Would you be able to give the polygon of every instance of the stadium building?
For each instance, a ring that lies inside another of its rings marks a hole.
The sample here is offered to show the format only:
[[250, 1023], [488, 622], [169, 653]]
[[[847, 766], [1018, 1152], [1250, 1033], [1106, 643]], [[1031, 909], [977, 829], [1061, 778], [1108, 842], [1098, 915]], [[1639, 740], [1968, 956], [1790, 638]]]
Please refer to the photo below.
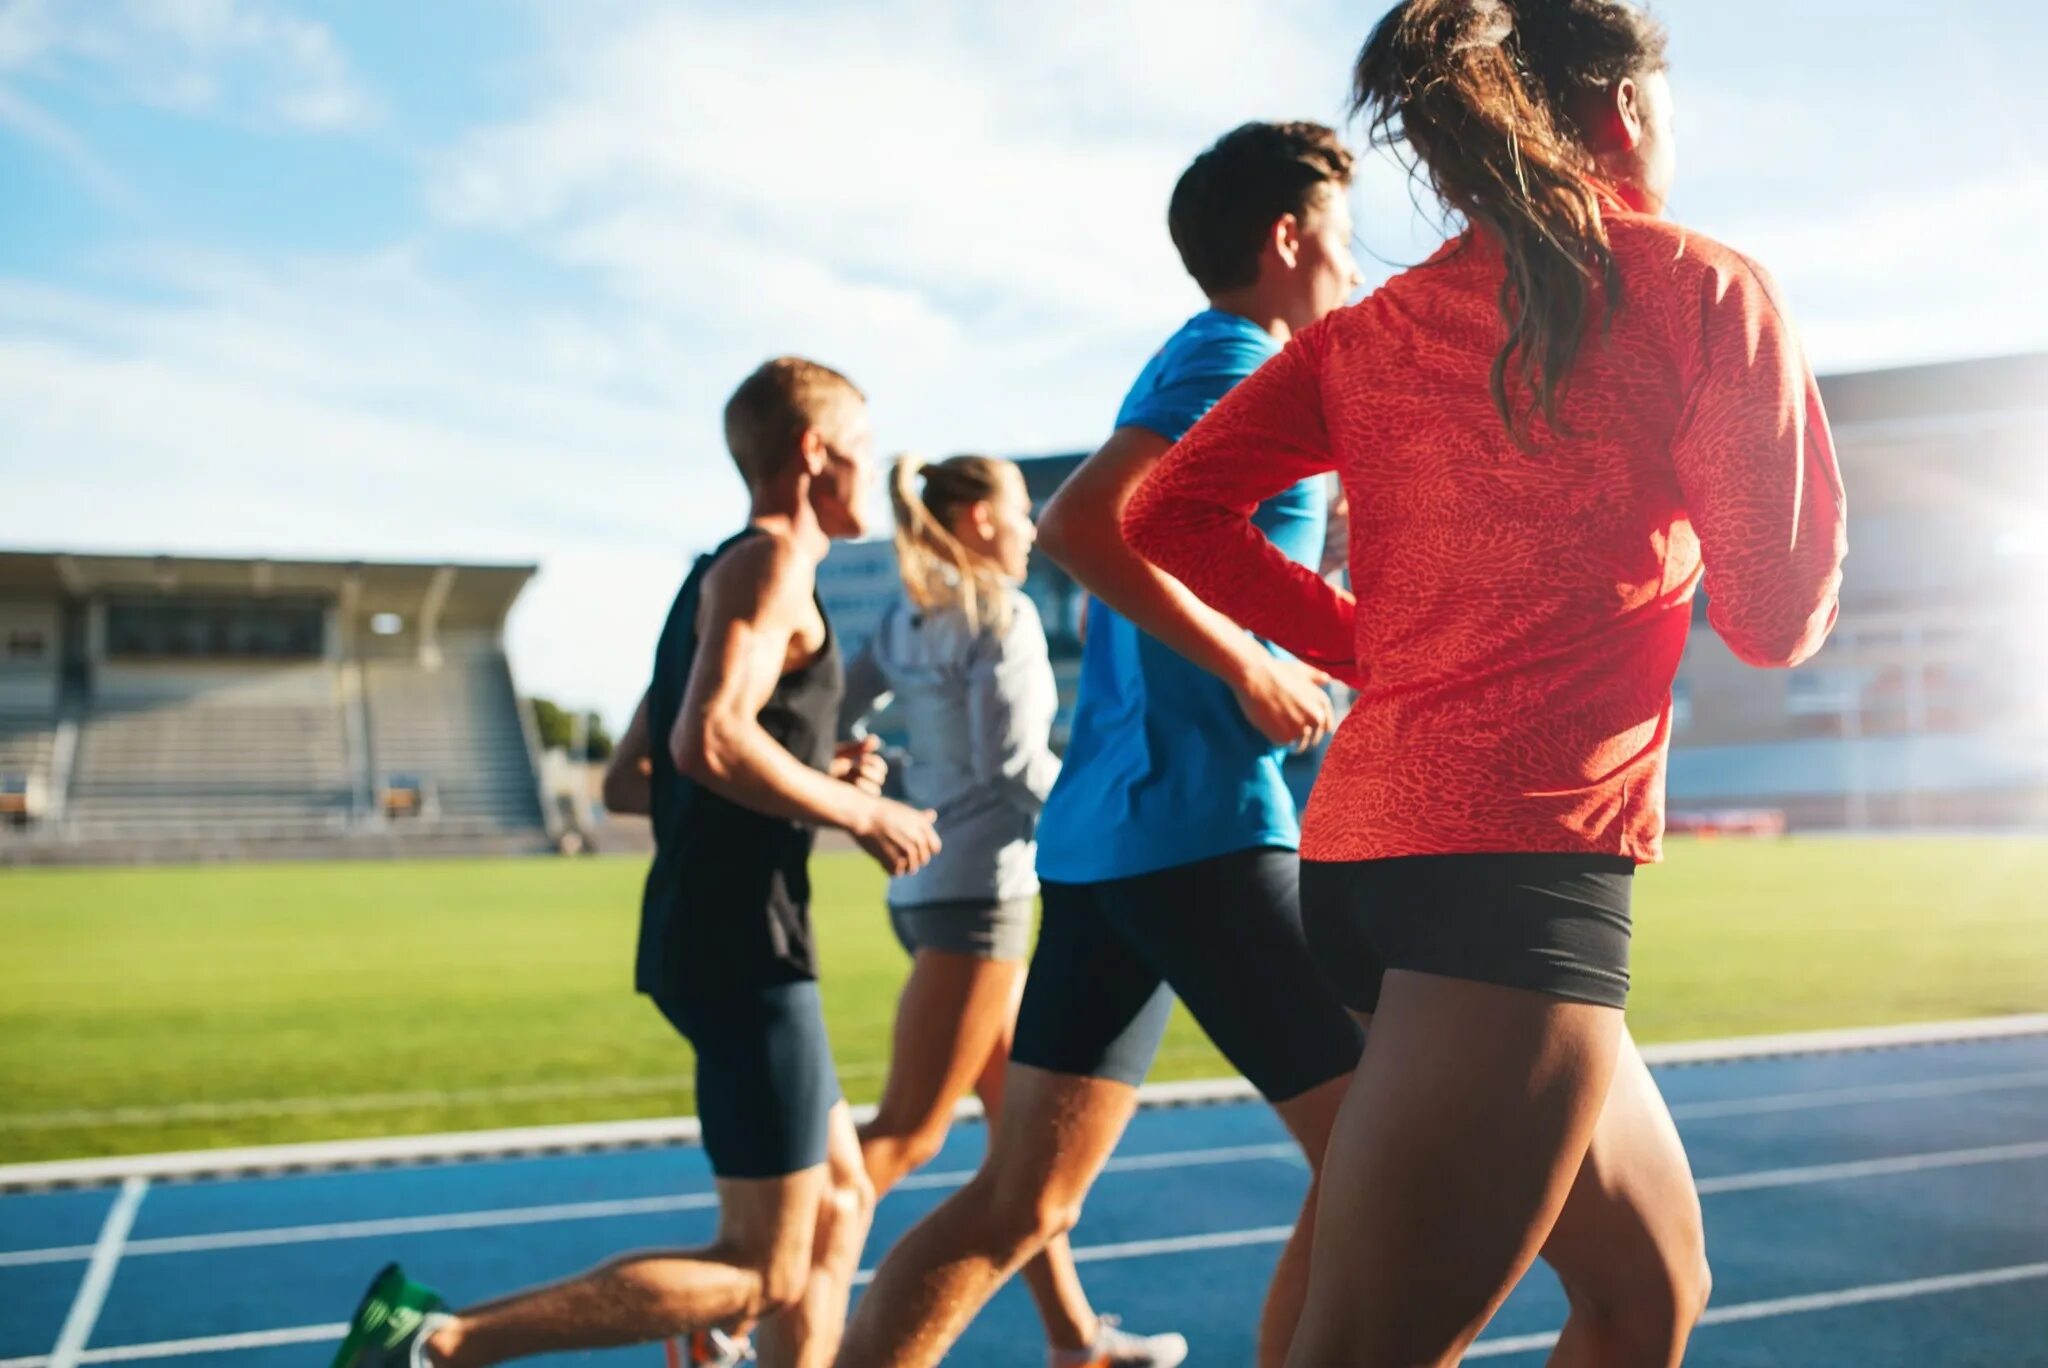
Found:
[[[2048, 537], [2048, 354], [1838, 374], [1821, 381], [1851, 504], [1851, 549], [1838, 629], [1817, 659], [1796, 671], [1759, 671], [1742, 666], [1705, 624], [1705, 599], [1675, 687], [1670, 803], [1675, 825], [1782, 821], [1797, 829], [1895, 827], [2048, 828], [2048, 610], [2041, 607]], [[848, 649], [857, 648], [898, 589], [890, 544], [873, 541], [836, 547], [821, 574], [821, 593]], [[1027, 586], [1045, 621], [1062, 695], [1054, 743], [1063, 744], [1077, 679], [1084, 594], [1059, 568], [1036, 556]], [[1040, 506], [1081, 459], [1079, 453], [1020, 460], [1035, 504]], [[878, 730], [895, 740], [885, 715]]]
[[503, 622], [535, 567], [96, 555], [0, 551], [0, 862], [546, 850], [554, 819], [540, 797], [534, 732], [502, 647]]
[[[545, 850], [555, 842], [562, 820], [542, 789], [533, 728], [503, 649], [503, 622], [535, 567], [99, 555], [0, 551], [0, 863], [313, 854]], [[2048, 555], [2048, 354], [1835, 375], [1822, 381], [1852, 504], [1852, 548], [1838, 629], [1815, 661], [1793, 673], [1746, 669], [1699, 619], [1675, 692], [1670, 805], [1676, 824], [1783, 820], [1794, 828], [2048, 828], [2048, 642], [2040, 591]], [[899, 587], [888, 541], [840, 545], [825, 563], [819, 588], [847, 650], [857, 649]], [[1063, 745], [1077, 681], [1086, 596], [1042, 556], [1026, 583], [1047, 627], [1062, 701], [1054, 742]], [[1041, 504], [1081, 459], [1073, 453], [1021, 461], [1034, 501]]]
[[2048, 353], [1838, 375], [1821, 381], [1850, 504], [1850, 548], [1838, 627], [1816, 660], [1793, 672], [1760, 672], [1743, 667], [1710, 631], [1696, 630], [1680, 673], [1670, 782], [1673, 811], [1758, 807], [1782, 811], [1794, 828], [1864, 827], [2040, 828], [2048, 824], [2048, 650], [2041, 590], [2048, 549]]

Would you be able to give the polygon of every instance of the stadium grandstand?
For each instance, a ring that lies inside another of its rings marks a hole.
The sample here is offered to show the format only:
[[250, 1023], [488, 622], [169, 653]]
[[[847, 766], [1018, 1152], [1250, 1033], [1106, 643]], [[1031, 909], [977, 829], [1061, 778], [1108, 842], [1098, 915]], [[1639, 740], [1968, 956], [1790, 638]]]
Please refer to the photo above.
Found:
[[[1819, 657], [1798, 671], [1755, 671], [1741, 665], [1705, 625], [1706, 597], [1675, 687], [1670, 798], [1674, 829], [1752, 831], [1884, 828], [2048, 829], [2048, 612], [2040, 602], [2048, 554], [2048, 353], [1832, 375], [1820, 381], [1853, 510], [1853, 539], [1838, 628]], [[839, 546], [824, 565], [820, 592], [849, 650], [858, 646], [897, 590], [891, 545], [879, 540]], [[1062, 696], [1054, 744], [1062, 744], [1077, 680], [1084, 594], [1041, 555], [1026, 586], [1045, 620]], [[1035, 504], [1041, 504], [1083, 457], [1074, 453], [1021, 459]], [[886, 714], [876, 729], [893, 741]]]
[[503, 648], [502, 624], [535, 567], [199, 558], [0, 551], [0, 863], [447, 852], [512, 852], [550, 848], [552, 816], [540, 797], [534, 733]]

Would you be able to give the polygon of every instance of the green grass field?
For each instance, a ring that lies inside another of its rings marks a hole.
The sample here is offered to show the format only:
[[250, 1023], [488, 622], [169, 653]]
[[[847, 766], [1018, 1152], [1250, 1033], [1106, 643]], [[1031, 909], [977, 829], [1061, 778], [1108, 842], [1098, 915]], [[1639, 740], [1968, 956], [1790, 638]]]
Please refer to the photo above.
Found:
[[[0, 1161], [660, 1115], [690, 1110], [687, 1053], [630, 985], [639, 860], [513, 860], [0, 872]], [[1874, 839], [1674, 844], [1668, 864], [1643, 874], [1638, 891], [1634, 1028], [1644, 1041], [2048, 1010], [2048, 841], [2013, 839]], [[885, 1063], [888, 1024], [905, 965], [881, 912], [882, 879], [863, 858], [822, 856], [816, 878], [828, 1011], [847, 1090], [856, 1101], [874, 1097]], [[1184, 1079], [1226, 1071], [1197, 1030], [1178, 1020], [1153, 1076]]]

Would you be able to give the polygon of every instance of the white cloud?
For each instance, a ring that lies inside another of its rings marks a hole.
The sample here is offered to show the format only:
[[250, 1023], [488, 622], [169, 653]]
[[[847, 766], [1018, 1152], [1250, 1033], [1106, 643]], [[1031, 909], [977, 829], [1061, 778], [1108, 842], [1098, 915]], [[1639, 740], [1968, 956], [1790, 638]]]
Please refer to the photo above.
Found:
[[123, 95], [179, 112], [276, 121], [311, 130], [339, 129], [364, 122], [374, 109], [327, 26], [295, 16], [261, 0], [106, 0], [102, 3], [59, 4], [54, 0], [0, 0], [0, 73], [74, 74], [103, 90], [110, 80]]
[[615, 288], [721, 327], [735, 279], [759, 294], [751, 311], [765, 327], [844, 308], [894, 341], [942, 317], [981, 336], [1112, 327], [1151, 334], [1193, 299], [1163, 230], [1166, 194], [1191, 155], [1224, 129], [1250, 116], [1332, 114], [1337, 92], [1304, 101], [1298, 80], [1310, 45], [1284, 6], [1126, 2], [1077, 9], [949, 7], [901, 3], [793, 17], [654, 10], [619, 28], [561, 35], [563, 91], [534, 115], [474, 134], [451, 152], [433, 201], [453, 223], [522, 234], [573, 261], [601, 264]]
[[603, 339], [581, 318], [538, 311], [511, 314], [430, 280], [407, 255], [293, 260], [269, 267], [160, 255], [146, 304], [0, 279], [0, 411], [8, 415], [0, 451], [0, 544], [267, 554], [540, 561], [547, 569], [519, 623], [520, 662], [567, 696], [627, 708], [645, 660], [619, 675], [599, 638], [616, 629], [642, 649], [660, 623], [624, 593], [593, 599], [573, 568], [588, 561], [653, 566], [673, 591], [672, 567], [723, 533], [738, 485], [717, 448], [716, 410], [707, 397], [685, 411], [648, 382], [651, 372], [695, 370], [663, 338]]
[[[1069, 451], [1101, 437], [1131, 376], [1174, 321], [1200, 304], [1166, 239], [1165, 198], [1189, 156], [1245, 118], [1338, 118], [1346, 64], [1369, 16], [1330, 0], [1053, 0], [991, 6], [902, 0], [808, 11], [616, 2], [512, 10], [546, 27], [543, 64], [494, 73], [524, 82], [508, 117], [435, 148], [396, 149], [421, 171], [422, 221], [395, 225], [386, 248], [333, 257], [132, 239], [45, 281], [0, 279], [0, 542], [182, 550], [538, 560], [544, 569], [514, 619], [510, 638], [525, 682], [622, 719], [644, 680], [647, 650], [689, 552], [716, 540], [740, 508], [716, 419], [729, 387], [765, 354], [805, 350], [848, 369], [872, 395], [882, 449]], [[1765, 260], [1786, 285], [1819, 363], [1839, 367], [2042, 344], [2035, 298], [2048, 297], [2039, 179], [1931, 155], [1924, 110], [1871, 81], [1827, 95], [1790, 83], [1726, 98], [1683, 86], [1681, 216]], [[87, 91], [240, 123], [318, 131], [376, 117], [362, 83], [327, 27], [263, 0], [0, 1], [0, 121], [122, 192], [63, 121]], [[1374, 163], [1355, 192], [1360, 239], [1392, 268], [1432, 247], [1398, 173]], [[1737, 69], [1681, 46], [1684, 71]]]
[[[6, 88], [0, 85], [0, 126], [38, 145], [62, 160], [85, 188], [102, 203], [114, 208], [130, 208], [136, 199], [126, 184], [66, 123]], [[0, 45], [5, 43], [4, 31], [0, 31]]]

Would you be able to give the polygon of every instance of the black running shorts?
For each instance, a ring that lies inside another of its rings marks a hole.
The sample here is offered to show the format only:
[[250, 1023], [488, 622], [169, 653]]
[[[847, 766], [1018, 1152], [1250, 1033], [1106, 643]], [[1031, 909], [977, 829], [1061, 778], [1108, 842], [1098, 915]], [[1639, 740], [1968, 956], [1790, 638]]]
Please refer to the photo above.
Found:
[[1625, 1006], [1629, 983], [1633, 860], [1619, 856], [1508, 853], [1414, 856], [1339, 863], [1302, 863], [1303, 920], [1317, 961], [1353, 1011], [1376, 1010], [1385, 971], [1401, 969], [1542, 992], [1562, 999], [1618, 1008]]
[[826, 1163], [829, 1115], [842, 1096], [826, 1034], [818, 985], [814, 979], [762, 985], [737, 985], [715, 992], [670, 992], [650, 995], [665, 1017], [693, 1045], [696, 1056], [696, 1097], [702, 1141], [714, 1173], [722, 1178], [774, 1178]]
[[1088, 884], [1044, 883], [1042, 923], [1025, 990], [1012, 1055], [1015, 1062], [1055, 1072], [1139, 1084], [1150, 1068], [1177, 993], [1216, 1046], [1270, 1101], [1285, 1101], [1356, 1068], [1364, 1038], [1310, 958], [1299, 915], [1299, 859], [1292, 849], [1254, 848], [1142, 875]]

